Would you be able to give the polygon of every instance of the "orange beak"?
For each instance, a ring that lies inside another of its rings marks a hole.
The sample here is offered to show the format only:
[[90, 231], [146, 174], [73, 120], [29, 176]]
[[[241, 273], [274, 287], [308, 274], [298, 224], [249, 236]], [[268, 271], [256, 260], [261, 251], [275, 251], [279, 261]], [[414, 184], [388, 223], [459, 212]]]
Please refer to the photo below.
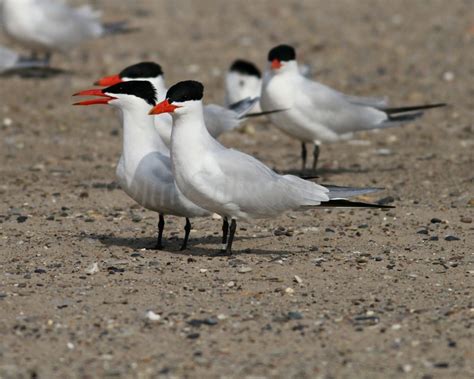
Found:
[[180, 106], [173, 105], [169, 103], [168, 99], [165, 99], [165, 100], [159, 103], [154, 107], [150, 110], [149, 115], [156, 115], [164, 113], [170, 113], [174, 112], [175, 109], [180, 108]]
[[117, 74], [118, 75], [106, 76], [104, 77], [95, 82], [94, 85], [96, 85], [106, 87], [114, 85], [122, 82], [122, 81], [121, 77]]
[[101, 98], [95, 99], [87, 100], [75, 103], [72, 105], [81, 105], [85, 106], [88, 105], [103, 104], [107, 104], [112, 100], [117, 99], [115, 98], [107, 95], [102, 92], [102, 90], [98, 89], [91, 89], [89, 90], [81, 91], [73, 95], [74, 96], [97, 96]]
[[281, 62], [277, 59], [273, 59], [271, 63], [271, 68], [275, 70], [280, 68], [282, 66]]

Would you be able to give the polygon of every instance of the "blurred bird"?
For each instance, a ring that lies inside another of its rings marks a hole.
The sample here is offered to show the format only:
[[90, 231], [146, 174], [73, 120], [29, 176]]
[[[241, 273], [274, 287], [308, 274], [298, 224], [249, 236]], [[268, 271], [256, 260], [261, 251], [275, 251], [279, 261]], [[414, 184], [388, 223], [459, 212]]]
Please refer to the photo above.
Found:
[[121, 187], [131, 198], [144, 207], [159, 213], [157, 249], [162, 249], [162, 238], [164, 227], [164, 215], [174, 215], [186, 218], [185, 235], [181, 249], [186, 249], [191, 226], [189, 218], [206, 216], [210, 213], [190, 201], [184, 196], [175, 184], [171, 168], [170, 154], [154, 127], [153, 118], [148, 115], [150, 108], [156, 104], [156, 93], [152, 84], [146, 81], [130, 81], [117, 84], [104, 89], [95, 89], [78, 92], [76, 96], [97, 96], [98, 98], [79, 102], [74, 105], [107, 104], [119, 108], [122, 113], [123, 139], [123, 151], [117, 167], [116, 174]]
[[271, 49], [267, 56], [271, 66], [271, 70], [264, 78], [260, 103], [263, 110], [279, 108], [288, 110], [282, 112], [270, 114], [269, 117], [273, 124], [287, 134], [301, 141], [302, 151], [302, 167], [304, 171], [306, 164], [306, 143], [314, 143], [313, 160], [313, 170], [316, 169], [321, 142], [330, 142], [351, 138], [353, 132], [397, 126], [414, 120], [423, 115], [423, 110], [445, 106], [445, 103], [392, 108], [388, 107], [384, 99], [352, 96], [346, 95], [317, 82], [308, 79], [301, 74], [297, 64], [295, 51], [293, 47], [288, 45], [280, 45]]
[[[262, 77], [259, 68], [253, 63], [249, 61], [241, 59], [238, 59], [233, 62], [228, 71], [225, 78], [225, 103], [227, 107], [246, 98], [252, 98], [261, 97]], [[309, 77], [311, 74], [311, 67], [306, 64], [304, 65], [299, 65], [299, 69], [302, 75]], [[260, 113], [262, 112], [260, 104], [258, 102], [251, 111], [253, 112]]]
[[[238, 59], [233, 62], [228, 71], [225, 78], [225, 102], [226, 106], [232, 104], [249, 97], [251, 98], [260, 97], [262, 80], [261, 79], [261, 73], [256, 65], [249, 61]], [[261, 112], [260, 105], [257, 103], [252, 110], [254, 112]]]
[[[258, 96], [253, 98], [247, 97], [231, 105], [229, 109], [215, 104], [209, 104], [204, 106], [204, 114], [206, 127], [212, 136], [216, 138], [223, 133], [237, 128], [253, 107], [258, 100]], [[102, 87], [132, 80], [147, 81], [153, 84], [158, 94], [158, 100], [163, 100], [167, 90], [165, 84], [163, 71], [159, 64], [152, 62], [141, 62], [124, 68], [119, 74], [104, 77], [94, 83]], [[157, 130], [165, 144], [169, 147], [171, 138], [171, 127], [172, 121], [170, 115], [162, 115], [155, 118], [155, 122]]]
[[71, 8], [62, 1], [58, 0], [3, 0], [0, 4], [0, 23], [3, 27], [7, 35], [22, 45], [32, 50], [32, 58], [37, 58], [37, 53], [44, 53], [44, 59], [47, 64], [53, 52], [66, 52], [89, 39], [101, 37], [106, 35], [125, 32], [129, 31], [125, 22], [108, 23], [100, 23], [101, 12], [94, 10], [87, 5], [76, 8]]
[[[178, 187], [188, 199], [202, 207], [222, 216], [224, 221], [223, 229], [224, 233], [223, 241], [226, 245], [224, 254], [231, 254], [232, 244], [236, 228], [236, 221], [275, 217], [285, 211], [306, 209], [322, 205], [331, 206], [380, 206], [374, 205], [348, 202], [345, 198], [377, 191], [373, 188], [360, 189], [339, 187], [325, 187], [292, 175], [279, 175], [253, 157], [233, 149], [226, 148], [211, 136], [205, 126], [202, 106], [203, 88], [201, 83], [193, 81], [184, 81], [176, 84], [169, 89], [164, 100], [151, 109], [150, 114], [172, 113], [173, 125], [171, 145], [171, 156], [173, 173]], [[229, 228], [228, 220], [232, 221]]]
[[31, 59], [23, 57], [15, 51], [4, 47], [0, 45], [0, 73], [4, 73], [9, 71], [24, 70], [22, 69], [40, 68], [45, 67], [44, 61]]

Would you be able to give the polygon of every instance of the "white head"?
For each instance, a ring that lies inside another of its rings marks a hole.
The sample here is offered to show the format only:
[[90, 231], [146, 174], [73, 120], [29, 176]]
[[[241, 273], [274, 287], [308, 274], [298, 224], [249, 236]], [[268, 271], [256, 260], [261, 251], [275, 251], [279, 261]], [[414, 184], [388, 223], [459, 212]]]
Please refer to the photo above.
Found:
[[271, 66], [272, 74], [276, 75], [289, 72], [299, 72], [298, 65], [297, 65], [295, 49], [291, 46], [282, 44], [275, 47], [270, 50], [268, 54], [268, 60]]
[[164, 97], [164, 92], [166, 91], [164, 81], [164, 75], [161, 66], [154, 62], [141, 62], [127, 67], [117, 74], [104, 77], [93, 83], [100, 86], [111, 86], [122, 82], [135, 81], [147, 81], [152, 83], [157, 91], [160, 97]]
[[183, 81], [176, 84], [168, 89], [165, 100], [157, 104], [150, 112], [150, 114], [156, 114], [169, 113], [174, 117], [172, 118], [188, 115], [193, 115], [200, 114], [202, 117], [202, 101], [204, 89], [203, 85], [200, 82], [190, 80], [186, 81]]
[[103, 89], [95, 89], [83, 91], [75, 94], [74, 96], [98, 96], [95, 99], [82, 101], [74, 104], [75, 105], [82, 105], [107, 104], [118, 108], [123, 111], [138, 112], [141, 114], [146, 115], [150, 108], [154, 106], [157, 101], [155, 88], [149, 81], [129, 81], [116, 84]]
[[252, 98], [260, 96], [261, 88], [261, 74], [259, 69], [251, 62], [239, 59], [234, 61], [230, 67], [225, 79], [226, 91], [226, 101], [228, 105], [235, 103], [245, 98], [250, 97]]

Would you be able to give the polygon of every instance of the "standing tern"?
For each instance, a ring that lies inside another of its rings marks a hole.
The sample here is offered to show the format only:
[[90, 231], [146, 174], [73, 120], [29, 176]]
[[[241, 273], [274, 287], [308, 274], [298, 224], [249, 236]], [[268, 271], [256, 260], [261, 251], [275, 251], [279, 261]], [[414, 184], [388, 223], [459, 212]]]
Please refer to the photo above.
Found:
[[129, 30], [124, 22], [120, 22], [107, 24], [100, 21], [101, 12], [94, 10], [88, 5], [77, 8], [71, 8], [62, 1], [48, 0], [3, 0], [0, 4], [0, 21], [7, 35], [19, 43], [32, 50], [32, 56], [36, 57], [37, 53], [45, 53], [45, 63], [49, 62], [52, 52], [66, 52], [88, 39], [96, 38], [111, 34], [124, 32]]
[[148, 115], [150, 108], [156, 104], [156, 95], [155, 90], [151, 83], [144, 81], [131, 81], [117, 84], [104, 89], [95, 89], [83, 91], [76, 94], [80, 96], [97, 96], [98, 98], [79, 102], [74, 105], [108, 104], [121, 110], [122, 116], [123, 138], [123, 151], [117, 166], [116, 174], [121, 187], [131, 198], [144, 207], [159, 213], [157, 249], [162, 249], [162, 238], [164, 226], [164, 215], [173, 215], [186, 218], [185, 235], [181, 249], [186, 249], [191, 226], [189, 218], [206, 216], [210, 213], [196, 205], [187, 199], [176, 186], [171, 169], [171, 164], [169, 151], [154, 128], [153, 118]]
[[286, 111], [270, 114], [269, 117], [273, 124], [286, 134], [301, 141], [302, 151], [302, 167], [304, 171], [306, 164], [306, 143], [314, 143], [313, 160], [313, 170], [316, 169], [321, 142], [331, 142], [351, 138], [353, 132], [396, 126], [413, 120], [423, 115], [423, 110], [445, 106], [446, 104], [432, 104], [395, 108], [389, 108], [383, 99], [349, 96], [317, 82], [306, 78], [299, 72], [294, 47], [287, 45], [280, 45], [271, 49], [268, 54], [268, 60], [271, 65], [271, 72], [264, 76], [260, 103], [263, 110], [287, 108]]
[[[213, 137], [217, 137], [223, 133], [234, 129], [239, 126], [241, 122], [258, 101], [258, 96], [252, 99], [248, 97], [231, 105], [229, 109], [223, 107], [215, 104], [209, 104], [204, 106], [204, 114], [206, 126]], [[109, 86], [118, 83], [133, 80], [149, 81], [155, 88], [157, 92], [159, 101], [163, 100], [167, 91], [161, 66], [153, 62], [141, 62], [124, 68], [119, 74], [104, 77], [94, 83], [97, 85], [104, 86]], [[165, 144], [169, 147], [171, 138], [172, 118], [168, 115], [163, 115], [155, 117], [155, 123], [157, 130]]]
[[[187, 198], [202, 207], [222, 216], [224, 221], [223, 229], [224, 233], [223, 242], [227, 244], [223, 253], [230, 256], [237, 220], [250, 220], [262, 218], [273, 218], [285, 211], [305, 209], [322, 205], [351, 205], [345, 198], [372, 192], [378, 190], [373, 188], [361, 189], [338, 187], [325, 187], [292, 175], [279, 175], [255, 158], [236, 150], [226, 148], [211, 136], [205, 126], [202, 103], [203, 93], [203, 85], [195, 81], [184, 81], [176, 84], [169, 89], [164, 100], [151, 109], [150, 114], [172, 113], [173, 121], [171, 144], [171, 154], [172, 168], [177, 186]], [[229, 229], [230, 233], [227, 240], [228, 220], [232, 220]], [[354, 206], [362, 204], [354, 202]], [[363, 204], [365, 206], [378, 206]]]

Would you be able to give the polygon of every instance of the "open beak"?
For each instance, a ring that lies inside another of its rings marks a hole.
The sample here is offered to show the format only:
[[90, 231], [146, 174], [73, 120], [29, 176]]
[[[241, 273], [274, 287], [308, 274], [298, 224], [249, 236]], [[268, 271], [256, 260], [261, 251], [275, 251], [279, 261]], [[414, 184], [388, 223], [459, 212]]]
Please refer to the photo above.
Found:
[[273, 59], [271, 63], [271, 68], [275, 70], [281, 68], [282, 64], [281, 63], [278, 59]]
[[170, 113], [174, 112], [175, 109], [180, 108], [180, 106], [173, 105], [169, 103], [168, 99], [165, 99], [165, 100], [159, 103], [154, 107], [150, 110], [149, 115], [156, 115], [164, 113]]
[[121, 77], [117, 74], [118, 75], [106, 76], [104, 77], [95, 82], [94, 85], [96, 85], [106, 87], [114, 85], [122, 82], [122, 81]]
[[107, 95], [103, 93], [101, 89], [92, 89], [88, 90], [84, 90], [74, 94], [73, 96], [97, 96], [100, 98], [96, 99], [87, 100], [75, 103], [72, 105], [84, 105], [107, 104], [112, 100], [117, 99], [115, 98]]

